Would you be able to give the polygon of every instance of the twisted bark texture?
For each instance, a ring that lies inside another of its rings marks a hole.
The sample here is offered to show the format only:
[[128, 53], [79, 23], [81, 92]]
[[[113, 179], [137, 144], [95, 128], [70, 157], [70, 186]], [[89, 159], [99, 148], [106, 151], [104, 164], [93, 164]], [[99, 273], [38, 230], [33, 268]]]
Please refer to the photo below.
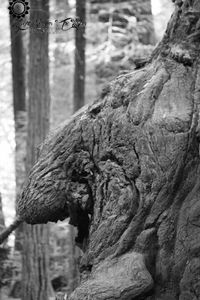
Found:
[[18, 212], [25, 221], [32, 224], [61, 220], [69, 216], [71, 224], [78, 227], [78, 235], [76, 241], [84, 251], [80, 269], [82, 273], [82, 280], [78, 288], [69, 296], [70, 300], [90, 299], [99, 300], [131, 299], [160, 300], [185, 300], [198, 299], [200, 295], [200, 182], [199, 178], [200, 170], [199, 140], [200, 71], [199, 67], [200, 51], [200, 0], [177, 1], [175, 11], [162, 41], [155, 50], [149, 63], [143, 68], [117, 78], [106, 86], [99, 97], [93, 104], [82, 109], [48, 138], [41, 148], [39, 160], [32, 169], [18, 205]]

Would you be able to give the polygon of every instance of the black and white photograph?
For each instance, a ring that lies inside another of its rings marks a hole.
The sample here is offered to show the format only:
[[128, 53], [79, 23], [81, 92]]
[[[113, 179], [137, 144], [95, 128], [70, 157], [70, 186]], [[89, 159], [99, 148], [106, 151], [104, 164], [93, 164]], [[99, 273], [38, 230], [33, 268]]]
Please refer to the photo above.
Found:
[[200, 300], [200, 0], [1, 0], [0, 5], [0, 300]]

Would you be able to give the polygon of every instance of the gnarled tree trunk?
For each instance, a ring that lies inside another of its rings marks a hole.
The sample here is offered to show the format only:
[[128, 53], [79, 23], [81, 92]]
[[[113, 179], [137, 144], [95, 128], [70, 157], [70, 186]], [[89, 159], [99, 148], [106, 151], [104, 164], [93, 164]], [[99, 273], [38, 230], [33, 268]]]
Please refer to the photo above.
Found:
[[39, 159], [31, 171], [29, 179], [18, 204], [18, 212], [25, 221], [31, 223], [42, 223], [70, 217], [71, 223], [78, 228], [78, 240], [85, 252], [81, 262], [82, 280], [79, 286], [70, 296], [69, 300], [90, 299], [118, 299], [123, 300], [138, 299], [153, 300], [176, 299], [183, 300], [198, 299], [200, 295], [200, 237], [200, 225], [199, 221], [200, 205], [200, 167], [199, 144], [200, 67], [199, 63], [200, 55], [200, 0], [176, 1], [176, 8], [163, 39], [155, 50], [149, 63], [142, 68], [121, 76], [107, 85], [97, 101], [77, 113], [72, 119], [46, 140], [41, 151]]

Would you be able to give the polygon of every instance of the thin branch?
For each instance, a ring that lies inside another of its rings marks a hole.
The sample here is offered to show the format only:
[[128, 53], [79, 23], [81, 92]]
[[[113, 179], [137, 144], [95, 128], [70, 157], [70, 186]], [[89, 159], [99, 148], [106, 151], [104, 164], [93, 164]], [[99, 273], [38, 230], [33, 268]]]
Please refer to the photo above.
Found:
[[23, 221], [18, 215], [10, 226], [0, 233], [0, 244], [2, 244], [15, 229], [20, 225]]

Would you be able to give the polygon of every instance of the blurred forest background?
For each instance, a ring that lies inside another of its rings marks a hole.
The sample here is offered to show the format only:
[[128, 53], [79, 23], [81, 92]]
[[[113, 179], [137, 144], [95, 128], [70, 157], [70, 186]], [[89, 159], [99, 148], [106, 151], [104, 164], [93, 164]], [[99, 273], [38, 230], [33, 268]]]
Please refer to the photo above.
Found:
[[[50, 0], [43, 1], [49, 6], [49, 20], [52, 21], [78, 17], [86, 22], [86, 26], [81, 26], [77, 29], [73, 28], [66, 31], [50, 32], [48, 38], [44, 44], [49, 54], [49, 60], [44, 48], [38, 58], [47, 57], [43, 65], [46, 71], [45, 63], [49, 65], [49, 73], [44, 76], [49, 81], [50, 95], [49, 99], [50, 111], [50, 129], [54, 130], [61, 122], [68, 120], [73, 113], [83, 105], [92, 102], [99, 94], [106, 83], [118, 75], [123, 74], [141, 66], [150, 55], [155, 46], [161, 39], [173, 9], [173, 4], [168, 0], [129, 0], [125, 1], [107, 0]], [[4, 230], [13, 220], [15, 216], [15, 204], [17, 195], [19, 195], [26, 174], [26, 155], [27, 111], [25, 103], [31, 99], [31, 84], [33, 89], [37, 90], [40, 98], [40, 88], [34, 80], [35, 72], [30, 73], [31, 63], [30, 57], [34, 58], [34, 54], [29, 46], [30, 30], [26, 30], [15, 36], [10, 27], [11, 22], [8, 9], [8, 1], [2, 0], [0, 4], [0, 32], [1, 36], [0, 45], [0, 136], [0, 231]], [[48, 278], [50, 284], [47, 295], [36, 299], [55, 298], [55, 294], [60, 292], [67, 293], [72, 291], [79, 281], [78, 262], [82, 252], [74, 245], [75, 230], [70, 227], [67, 220], [55, 224], [51, 222], [46, 233], [48, 242]], [[27, 260], [23, 256], [22, 252], [25, 238], [23, 227], [19, 227], [0, 248], [0, 300], [23, 299], [29, 300], [29, 291], [25, 295], [23, 284], [21, 280], [24, 269], [23, 264], [27, 264]], [[12, 82], [14, 77], [19, 79], [17, 84]], [[16, 105], [16, 94], [18, 94], [18, 105]], [[49, 130], [46, 126], [44, 134]], [[28, 73], [30, 82], [28, 88]], [[28, 14], [25, 19], [30, 19]], [[14, 67], [17, 72], [13, 73]], [[48, 16], [47, 11], [44, 18]], [[29, 120], [29, 125], [33, 123]], [[24, 78], [20, 75], [24, 74]]]

